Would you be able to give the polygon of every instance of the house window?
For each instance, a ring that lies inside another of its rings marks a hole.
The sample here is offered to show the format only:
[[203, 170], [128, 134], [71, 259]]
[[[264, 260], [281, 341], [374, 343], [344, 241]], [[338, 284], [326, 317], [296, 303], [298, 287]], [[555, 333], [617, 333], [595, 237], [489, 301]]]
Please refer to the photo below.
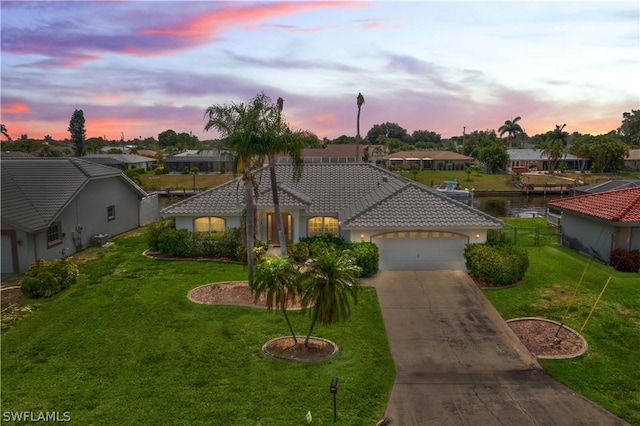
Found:
[[116, 218], [115, 211], [115, 206], [113, 205], [107, 207], [107, 213], [108, 221], [116, 220], [114, 219]]
[[323, 234], [327, 234], [338, 235], [338, 220], [333, 217], [324, 216], [322, 217], [313, 217], [308, 220], [308, 236], [310, 237]]
[[51, 247], [62, 243], [62, 233], [61, 222], [54, 222], [47, 230], [47, 247]]
[[194, 220], [194, 232], [221, 232], [225, 230], [225, 219], [218, 217], [199, 217]]

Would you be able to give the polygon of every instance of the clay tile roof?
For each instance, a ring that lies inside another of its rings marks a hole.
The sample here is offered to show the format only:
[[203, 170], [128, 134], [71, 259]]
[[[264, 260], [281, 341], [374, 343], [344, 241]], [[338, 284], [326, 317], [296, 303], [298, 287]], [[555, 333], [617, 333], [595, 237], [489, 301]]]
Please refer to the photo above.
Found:
[[640, 187], [633, 187], [624, 189], [577, 196], [568, 198], [550, 201], [549, 205], [565, 210], [571, 211], [606, 220], [618, 222], [640, 222]]

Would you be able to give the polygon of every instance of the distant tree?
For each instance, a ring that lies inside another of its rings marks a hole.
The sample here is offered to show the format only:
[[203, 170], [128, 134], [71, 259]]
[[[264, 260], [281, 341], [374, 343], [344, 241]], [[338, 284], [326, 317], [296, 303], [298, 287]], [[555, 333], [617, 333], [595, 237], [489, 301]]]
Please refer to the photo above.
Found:
[[85, 118], [82, 110], [78, 110], [76, 109], [72, 115], [69, 125], [68, 131], [70, 132], [71, 136], [71, 141], [73, 145], [74, 149], [74, 156], [79, 157], [85, 155], [85, 143], [86, 135], [85, 122]]
[[633, 110], [632, 108], [631, 112], [624, 112], [623, 115], [622, 125], [618, 128], [618, 132], [622, 138], [622, 140], [630, 146], [640, 147], [640, 110]]
[[357, 123], [356, 146], [356, 161], [359, 162], [360, 160], [360, 143], [361, 139], [360, 132], [360, 117], [362, 104], [363, 106], [365, 102], [363, 95], [359, 92], [358, 96], [357, 97], [357, 106], [358, 110], [357, 117]]
[[45, 141], [43, 142], [49, 143], [53, 143], [54, 141], [54, 139], [49, 135], [45, 135], [43, 140]]
[[415, 130], [411, 135], [411, 140], [416, 147], [418, 147], [420, 143], [424, 143], [429, 144], [434, 147], [437, 147], [441, 145], [442, 139], [441, 135], [435, 132], [426, 130]]
[[590, 145], [592, 141], [593, 135], [578, 135], [580, 136], [575, 136], [571, 144], [568, 149], [569, 153], [579, 158], [580, 170], [581, 172], [585, 170], [586, 164], [590, 155]]
[[[356, 138], [350, 136], [344, 135], [342, 135], [332, 141], [330, 141], [330, 143], [337, 144], [352, 144], [356, 143]], [[329, 141], [326, 142], [329, 143]]]
[[[477, 130], [465, 136], [462, 151], [463, 154], [471, 157], [478, 158], [480, 149], [484, 147], [488, 147], [500, 142], [494, 130], [492, 129], [489, 129], [482, 131]], [[506, 154], [506, 147], [505, 152]]]
[[477, 158], [489, 167], [492, 173], [495, 173], [501, 170], [503, 170], [509, 158], [508, 154], [504, 145], [499, 142], [495, 142], [489, 145], [483, 146], [478, 149], [478, 154]]
[[378, 138], [380, 136], [385, 136], [383, 137], [398, 139], [406, 143], [410, 142], [412, 140], [408, 134], [407, 130], [401, 127], [396, 123], [385, 122], [381, 124], [377, 124], [372, 127], [367, 134], [366, 138], [369, 144], [377, 144]]
[[555, 129], [550, 133], [546, 141], [540, 146], [541, 150], [541, 155], [549, 159], [549, 173], [553, 173], [559, 160], [565, 157], [567, 150], [567, 139], [569, 135], [564, 129], [566, 124], [561, 125], [555, 125]]
[[502, 137], [506, 132], [508, 136], [509, 147], [512, 147], [515, 139], [518, 135], [524, 134], [522, 127], [517, 122], [522, 119], [519, 115], [511, 120], [506, 120], [504, 124], [498, 130], [499, 136]]
[[6, 137], [6, 138], [9, 142], [11, 139], [8, 133], [7, 134], [7, 129], [5, 125], [4, 124], [0, 124], [0, 131], [2, 135]]
[[593, 161], [592, 166], [592, 171], [597, 172], [603, 172], [607, 171], [616, 172], [622, 169], [624, 164], [624, 158], [629, 154], [629, 146], [620, 139], [616, 132], [611, 132], [607, 134], [595, 136], [591, 139], [589, 147], [590, 155]]
[[317, 135], [316, 136], [313, 132], [307, 130], [303, 131], [302, 131], [300, 135], [302, 139], [302, 141], [305, 147], [312, 148], [320, 148], [322, 144], [320, 140]]
[[158, 135], [158, 143], [161, 148], [176, 147], [179, 141], [177, 133], [174, 130], [170, 129], [163, 132]]

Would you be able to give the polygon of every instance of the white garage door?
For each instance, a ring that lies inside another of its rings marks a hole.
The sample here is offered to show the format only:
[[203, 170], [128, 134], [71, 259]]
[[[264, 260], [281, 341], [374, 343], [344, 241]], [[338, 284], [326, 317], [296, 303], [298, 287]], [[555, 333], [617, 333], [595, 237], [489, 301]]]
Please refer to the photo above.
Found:
[[1, 267], [0, 272], [3, 274], [9, 274], [14, 273], [13, 260], [12, 246], [11, 241], [11, 237], [7, 235], [1, 235]]
[[382, 234], [374, 236], [372, 240], [379, 248], [381, 270], [466, 270], [463, 253], [464, 247], [468, 240], [468, 236], [447, 232], [421, 231], [406, 231]]

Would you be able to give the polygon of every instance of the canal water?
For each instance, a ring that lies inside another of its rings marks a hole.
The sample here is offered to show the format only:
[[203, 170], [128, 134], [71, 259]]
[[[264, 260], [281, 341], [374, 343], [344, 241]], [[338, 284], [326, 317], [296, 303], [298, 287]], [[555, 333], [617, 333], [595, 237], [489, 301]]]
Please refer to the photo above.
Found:
[[497, 217], [546, 217], [547, 207], [548, 200], [560, 198], [560, 195], [524, 195], [502, 196], [481, 196], [475, 195], [472, 201], [470, 199], [469, 204], [473, 203], [473, 207], [491, 215]]

